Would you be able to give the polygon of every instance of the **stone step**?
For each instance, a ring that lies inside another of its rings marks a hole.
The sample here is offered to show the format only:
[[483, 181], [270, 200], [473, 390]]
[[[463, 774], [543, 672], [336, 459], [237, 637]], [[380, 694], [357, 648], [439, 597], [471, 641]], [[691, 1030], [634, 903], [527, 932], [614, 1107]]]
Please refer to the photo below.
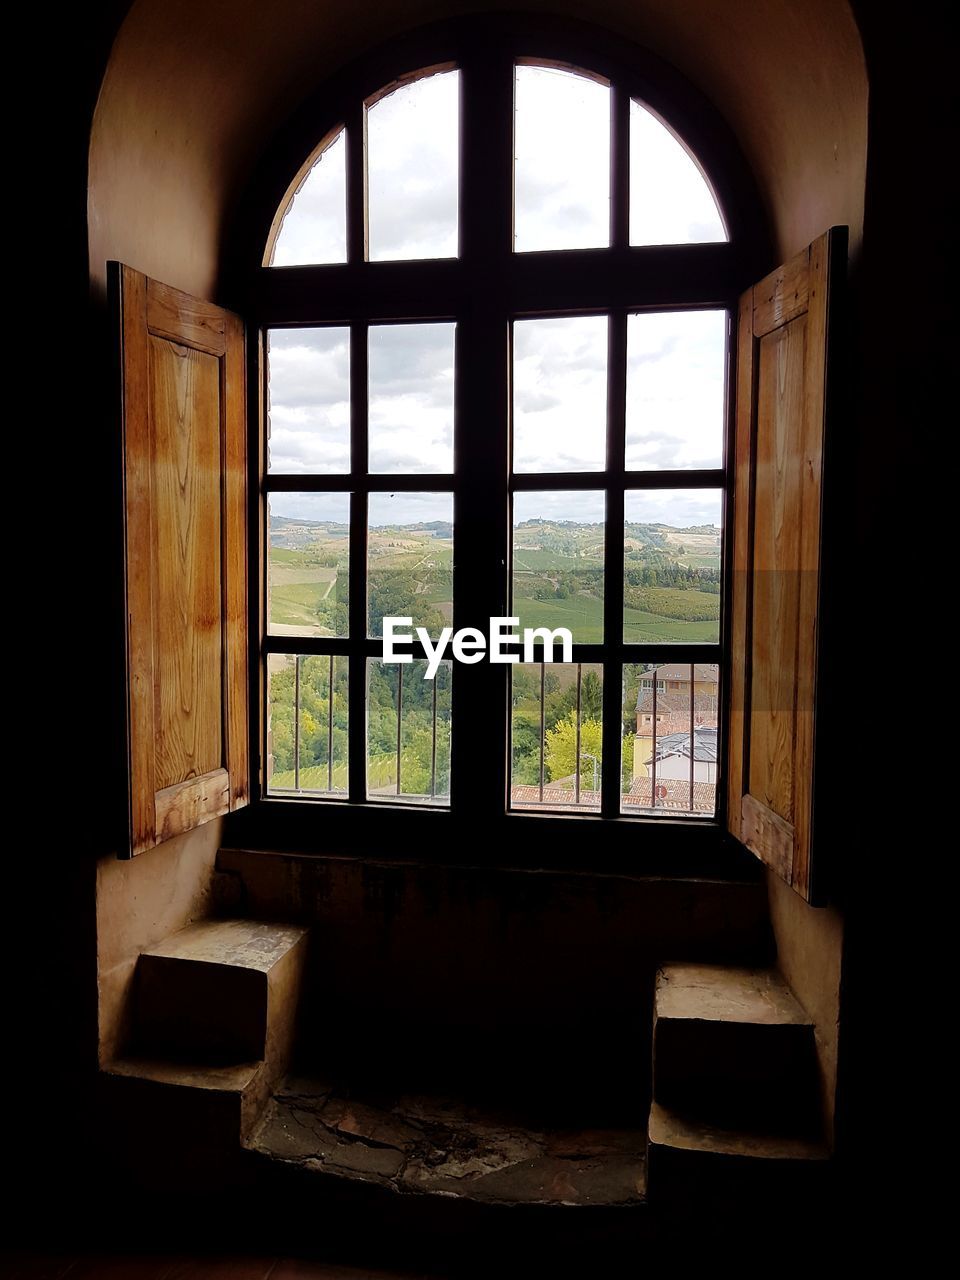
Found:
[[648, 1123], [648, 1170], [652, 1198], [657, 1203], [678, 1205], [684, 1198], [701, 1198], [716, 1207], [720, 1204], [743, 1203], [743, 1195], [767, 1197], [781, 1204], [791, 1194], [806, 1198], [822, 1190], [829, 1162], [829, 1152], [824, 1142], [792, 1134], [711, 1124], [653, 1102]]
[[307, 929], [299, 926], [238, 919], [204, 921], [184, 928], [141, 955], [137, 968], [135, 1002], [135, 1040], [138, 1051], [156, 1057], [230, 1063], [271, 1059], [291, 1038], [306, 950]]
[[657, 975], [654, 1014], [654, 1099], [665, 1107], [708, 1123], [790, 1133], [799, 1137], [817, 1132], [819, 1108], [814, 1032], [812, 1022], [779, 975], [773, 970], [702, 964], [676, 963], [662, 966]]
[[137, 1168], [142, 1162], [142, 1152], [150, 1151], [149, 1175], [157, 1186], [176, 1185], [201, 1188], [212, 1180], [227, 1182], [238, 1169], [240, 1142], [257, 1122], [269, 1094], [264, 1061], [212, 1065], [202, 1062], [170, 1061], [142, 1056], [116, 1058], [103, 1068], [104, 1106], [110, 1110], [112, 1132], [117, 1135], [119, 1154]]
[[151, 1150], [151, 1166], [160, 1185], [171, 1175], [200, 1187], [211, 1179], [225, 1180], [237, 1175], [244, 1142], [290, 1064], [306, 956], [307, 930], [298, 926], [235, 919], [203, 921], [177, 932], [139, 958], [135, 994], [135, 1026], [130, 1050], [104, 1067], [103, 1080], [114, 1119], [113, 1131], [124, 1134], [136, 1167], [136, 1151]]

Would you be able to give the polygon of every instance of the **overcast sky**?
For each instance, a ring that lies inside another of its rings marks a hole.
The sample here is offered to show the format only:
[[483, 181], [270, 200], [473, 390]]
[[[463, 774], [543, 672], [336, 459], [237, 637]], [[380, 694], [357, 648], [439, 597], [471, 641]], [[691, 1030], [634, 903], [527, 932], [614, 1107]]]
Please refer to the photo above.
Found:
[[[609, 88], [553, 68], [516, 68], [516, 246], [519, 251], [608, 245], [609, 205]], [[418, 81], [382, 99], [367, 112], [370, 256], [377, 259], [453, 256], [457, 251], [457, 196], [458, 72], [448, 72]], [[721, 465], [725, 316], [712, 312], [631, 316], [628, 333], [627, 466], [634, 469], [688, 468]], [[517, 322], [514, 334], [515, 467], [519, 471], [600, 470], [605, 461], [607, 321], [602, 317]], [[370, 328], [370, 468], [378, 472], [438, 472], [452, 469], [454, 325], [414, 324]], [[340, 473], [349, 467], [349, 347], [345, 328], [274, 331], [270, 337], [270, 467], [286, 473]], [[651, 113], [635, 102], [631, 111], [631, 243], [713, 241], [726, 235], [712, 195], [689, 154]], [[341, 136], [320, 156], [289, 208], [278, 237], [274, 265], [345, 261], [345, 150]], [[678, 524], [705, 508], [675, 497]], [[562, 519], [544, 504], [568, 498], [545, 494], [542, 514]], [[439, 510], [433, 494], [421, 510]], [[412, 512], [410, 519], [446, 518]]]

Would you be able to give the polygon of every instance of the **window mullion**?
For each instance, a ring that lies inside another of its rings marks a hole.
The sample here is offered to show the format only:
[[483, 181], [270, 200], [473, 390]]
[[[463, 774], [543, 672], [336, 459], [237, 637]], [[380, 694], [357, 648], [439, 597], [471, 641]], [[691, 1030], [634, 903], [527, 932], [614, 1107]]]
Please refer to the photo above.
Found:
[[623, 311], [616, 311], [610, 314], [608, 336], [606, 534], [604, 548], [604, 642], [606, 656], [603, 685], [603, 758], [605, 763], [601, 785], [601, 814], [607, 818], [619, 816], [621, 803], [620, 763], [622, 707], [623, 565], [625, 418], [627, 352], [627, 314]]
[[[511, 255], [513, 90], [512, 59], [493, 43], [478, 42], [461, 64], [460, 246], [466, 298], [458, 322], [456, 388], [454, 537], [454, 626], [486, 626], [488, 617], [505, 612], [509, 537], [508, 476], [509, 321], [503, 293]], [[492, 819], [502, 815], [506, 797], [507, 667], [483, 662], [473, 666], [459, 664], [454, 675], [450, 806]]]
[[[350, 508], [349, 675], [350, 714], [349, 719], [349, 800], [355, 804], [366, 800], [367, 715], [366, 641], [367, 629], [367, 562], [368, 496], [365, 486], [358, 486], [352, 490]], [[368, 454], [368, 325], [359, 323], [351, 326], [350, 389], [351, 473], [353, 477], [366, 476]]]
[[611, 87], [611, 247], [615, 250], [627, 249], [629, 241], [630, 149], [629, 144], [630, 96], [622, 86], [613, 83]]

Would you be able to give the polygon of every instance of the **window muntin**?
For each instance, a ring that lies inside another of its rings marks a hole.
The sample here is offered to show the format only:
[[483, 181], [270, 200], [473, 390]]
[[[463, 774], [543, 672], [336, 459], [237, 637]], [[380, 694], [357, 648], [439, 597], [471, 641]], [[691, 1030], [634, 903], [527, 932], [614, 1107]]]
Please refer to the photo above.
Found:
[[[573, 510], [583, 500], [598, 502], [600, 514], [573, 524], [594, 523], [600, 532], [594, 551], [575, 567], [595, 576], [585, 589], [575, 574], [568, 584], [564, 575], [572, 565], [556, 565], [552, 589], [555, 603], [573, 585], [574, 605], [585, 605], [591, 595], [592, 627], [582, 618], [575, 630], [574, 667], [599, 666], [606, 714], [600, 718], [608, 765], [605, 779], [601, 752], [598, 757], [599, 811], [607, 816], [668, 811], [653, 793], [648, 806], [631, 799], [634, 740], [628, 740], [621, 697], [628, 669], [656, 666], [670, 646], [679, 660], [712, 661], [719, 667], [720, 611], [719, 581], [714, 596], [717, 617], [672, 620], [697, 623], [707, 639], [690, 639], [696, 632], [665, 640], [664, 633], [635, 635], [623, 630], [629, 546], [626, 523], [622, 539], [619, 532], [631, 502], [668, 489], [688, 488], [696, 494], [721, 494], [727, 483], [723, 470], [726, 425], [726, 375], [729, 314], [716, 301], [724, 294], [706, 283], [700, 300], [678, 266], [676, 284], [649, 283], [638, 256], [636, 269], [623, 259], [591, 250], [589, 274], [575, 247], [567, 251], [572, 272], [569, 298], [564, 299], [565, 276], [518, 274], [514, 282], [511, 262], [536, 264], [536, 258], [505, 237], [480, 265], [477, 247], [491, 243], [484, 221], [497, 227], [497, 212], [509, 198], [512, 217], [515, 213], [510, 185], [483, 190], [479, 201], [470, 160], [479, 156], [476, 124], [463, 141], [464, 170], [460, 171], [459, 218], [472, 229], [464, 241], [469, 250], [461, 263], [471, 287], [461, 296], [482, 299], [480, 329], [473, 302], [457, 303], [451, 272], [462, 268], [455, 260], [431, 263], [415, 286], [413, 276], [392, 278], [412, 282], [398, 293], [385, 274], [380, 294], [379, 275], [356, 276], [367, 311], [358, 316], [355, 303], [326, 302], [319, 273], [311, 323], [331, 325], [350, 309], [350, 471], [340, 476], [344, 493], [350, 493], [352, 569], [349, 636], [315, 640], [314, 645], [349, 654], [350, 685], [353, 699], [349, 800], [391, 801], [404, 803], [461, 806], [464, 815], [477, 805], [487, 813], [525, 806], [510, 790], [512, 763], [508, 762], [504, 793], [486, 785], [479, 800], [471, 777], [483, 766], [468, 764], [469, 750], [454, 748], [446, 783], [438, 787], [434, 775], [429, 795], [417, 770], [409, 770], [403, 783], [403, 728], [398, 749], [400, 784], [384, 774], [384, 762], [371, 766], [370, 729], [369, 670], [380, 648], [376, 637], [367, 633], [370, 581], [378, 570], [368, 544], [373, 530], [378, 538], [404, 522], [378, 515], [383, 503], [399, 496], [438, 498], [481, 523], [458, 526], [467, 540], [464, 560], [472, 566], [469, 580], [449, 588], [446, 581], [428, 584], [417, 581], [405, 599], [440, 609], [444, 618], [457, 610], [457, 625], [471, 625], [511, 607], [523, 613], [511, 551], [518, 513], [552, 498], [569, 499]], [[456, 325], [455, 377], [446, 374], [457, 408], [453, 431], [455, 446], [447, 472], [441, 456], [450, 457], [447, 431], [432, 434], [425, 415], [411, 414], [407, 446], [394, 461], [388, 458], [392, 413], [377, 418], [372, 335], [393, 329], [453, 330]], [[603, 242], [613, 254], [622, 253], [629, 245], [629, 210], [623, 194], [631, 168], [623, 153], [630, 147], [628, 128], [622, 125], [613, 136], [618, 140], [604, 189], [608, 234]], [[534, 343], [524, 346], [524, 336], [564, 331], [593, 333], [593, 342], [584, 344], [588, 368], [578, 371], [576, 354], [537, 351]], [[482, 519], [483, 505], [470, 496], [482, 475], [491, 495], [501, 486], [506, 499], [502, 526]], [[607, 119], [630, 120], [631, 98], [616, 84], [587, 79], [583, 82], [606, 93]], [[348, 226], [366, 225], [370, 183], [368, 162], [365, 188], [352, 184], [348, 193]], [[364, 235], [353, 234], [351, 264], [369, 261], [371, 274], [380, 268]], [[502, 597], [486, 569], [474, 578], [474, 569], [490, 563], [500, 563], [505, 581]], [[587, 279], [602, 305], [584, 307], [573, 298]], [[497, 749], [488, 725], [478, 733], [476, 721], [466, 729], [467, 740], [479, 735], [491, 750]], [[449, 672], [451, 718], [463, 672]], [[510, 387], [514, 387], [506, 402], [486, 395], [486, 385]], [[679, 354], [685, 343], [696, 355], [684, 378]], [[714, 327], [697, 341], [684, 337], [684, 325], [695, 330], [697, 324]], [[511, 340], [499, 348], [491, 326], [502, 322]], [[296, 473], [301, 478], [321, 490], [324, 473]], [[347, 117], [356, 144], [363, 113]], [[496, 699], [483, 706], [483, 717], [496, 721]], [[549, 425], [535, 422], [538, 415], [552, 410], [559, 414]], [[490, 546], [478, 558], [476, 542], [481, 529]], [[431, 720], [431, 757], [442, 752]], [[564, 442], [563, 410], [576, 424]], [[658, 353], [663, 359], [657, 378], [650, 381], [651, 366]], [[539, 302], [530, 280], [546, 284], [546, 295]], [[697, 165], [693, 165], [714, 209], [716, 202]], [[725, 229], [710, 248], [726, 252]], [[266, 483], [292, 488], [270, 470]], [[716, 549], [722, 544], [721, 518], [714, 523]], [[673, 243], [697, 239], [687, 226]], [[461, 363], [468, 369], [467, 386], [459, 388]], [[499, 727], [505, 737], [513, 722], [512, 712]], [[464, 92], [476, 92], [477, 79], [465, 81]], [[704, 817], [706, 806], [689, 809], [690, 816]], [[449, 565], [434, 562], [428, 569], [449, 572]], [[528, 63], [514, 71], [514, 89]], [[667, 130], [671, 142], [689, 159], [687, 152]], [[268, 639], [267, 647], [277, 651], [281, 641]], [[472, 409], [478, 393], [484, 413]], [[680, 594], [685, 588], [672, 584], [665, 588]], [[478, 454], [476, 440], [483, 439], [485, 452]], [[502, 527], [507, 535], [503, 544], [496, 543]], [[580, 801], [579, 812], [590, 812], [590, 805]], [[501, 457], [502, 472], [489, 464]], [[479, 373], [481, 349], [487, 364]], [[509, 365], [506, 373], [498, 363], [501, 358]], [[675, 533], [693, 526], [677, 524]], [[718, 576], [722, 556], [715, 555]], [[427, 592], [437, 599], [419, 600]], [[556, 811], [570, 812], [566, 802]], [[658, 253], [649, 247], [637, 253]], [[462, 195], [473, 190], [473, 201]], [[422, 660], [415, 643], [412, 653]]]

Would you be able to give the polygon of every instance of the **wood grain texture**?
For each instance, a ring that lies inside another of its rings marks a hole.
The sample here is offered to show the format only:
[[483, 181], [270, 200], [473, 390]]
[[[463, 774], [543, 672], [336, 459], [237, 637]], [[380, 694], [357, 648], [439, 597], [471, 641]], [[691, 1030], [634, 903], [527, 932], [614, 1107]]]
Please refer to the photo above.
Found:
[[223, 760], [222, 737], [221, 534], [220, 363], [211, 355], [150, 336], [150, 394], [154, 428], [152, 524], [155, 549], [155, 789], [159, 791], [218, 768]]
[[247, 517], [246, 360], [243, 324], [237, 317], [227, 314], [225, 330], [225, 358], [222, 364], [223, 436], [223, 668], [225, 757], [230, 776], [230, 808], [235, 809], [248, 803], [250, 783], [249, 745], [248, 550]]
[[793, 873], [795, 838], [795, 827], [748, 793], [743, 796], [741, 811], [741, 841], [767, 865], [789, 884], [793, 884]]
[[750, 748], [747, 790], [787, 821], [794, 821], [794, 734], [797, 686], [798, 577], [803, 419], [805, 319], [800, 316], [760, 341], [756, 423], [752, 595]]
[[820, 590], [821, 537], [823, 517], [823, 465], [826, 428], [831, 261], [833, 236], [824, 236], [810, 248], [809, 289], [804, 378], [803, 429], [803, 453], [801, 461], [801, 503], [798, 588], [799, 594], [797, 656], [797, 702], [794, 752], [796, 840], [792, 884], [808, 900], [812, 890], [813, 799]]
[[834, 229], [757, 285], [742, 302], [739, 327], [733, 544], [731, 726], [727, 801], [730, 830], [809, 902], [814, 891], [813, 812], [823, 509], [823, 475], [832, 276], [845, 269], [842, 229]]
[[230, 780], [226, 769], [218, 768], [203, 775], [157, 791], [155, 798], [157, 840], [161, 842], [195, 828], [203, 823], [228, 812], [230, 805]]
[[751, 540], [753, 491], [754, 383], [756, 368], [753, 328], [753, 290], [741, 296], [739, 307], [736, 361], [736, 417], [733, 468], [734, 483], [732, 540], [733, 546], [731, 596], [731, 652], [728, 722], [727, 782], [727, 828], [737, 839], [740, 835], [746, 741], [745, 728], [749, 674], [749, 619], [752, 561]]
[[235, 316], [116, 264], [122, 368], [122, 415], [125, 485], [130, 855], [135, 854], [247, 802], [249, 791], [245, 353], [243, 325]]
[[153, 504], [152, 445], [149, 408], [150, 386], [146, 278], [124, 266], [119, 273], [119, 286], [122, 387], [121, 411], [124, 458], [126, 636], [127, 640], [128, 800], [131, 852], [153, 846], [155, 830], [154, 640], [153, 562], [154, 550], [150, 514]]
[[147, 324], [151, 333], [185, 344], [196, 350], [220, 357], [224, 355], [226, 318], [228, 313], [210, 303], [200, 300], [172, 287], [153, 280], [147, 280]]
[[810, 249], [806, 248], [754, 286], [754, 335], [760, 338], [807, 311], [809, 299], [809, 261]]

